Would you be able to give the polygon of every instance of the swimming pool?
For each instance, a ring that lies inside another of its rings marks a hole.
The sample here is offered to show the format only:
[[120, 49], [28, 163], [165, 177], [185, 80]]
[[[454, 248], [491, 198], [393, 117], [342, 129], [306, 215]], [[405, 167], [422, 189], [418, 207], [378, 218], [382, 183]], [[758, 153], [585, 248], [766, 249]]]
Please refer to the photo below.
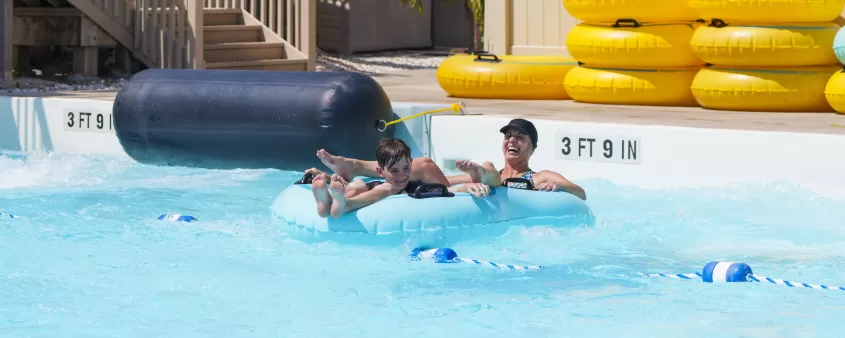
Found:
[[[18, 219], [0, 218], [0, 332], [5, 336], [50, 337], [60, 336], [185, 337], [222, 336], [278, 337], [357, 336], [408, 334], [465, 337], [570, 336], [744, 336], [832, 336], [837, 332], [845, 306], [845, 292], [794, 288], [758, 283], [717, 284], [635, 276], [637, 272], [685, 273], [698, 271], [710, 260], [747, 261], [758, 274], [798, 281], [836, 285], [845, 284], [845, 203], [816, 196], [790, 184], [737, 185], [708, 189], [644, 190], [600, 180], [581, 181], [597, 219], [596, 227], [558, 230], [516, 228], [494, 240], [461, 243], [452, 247], [462, 256], [502, 263], [545, 265], [546, 269], [528, 272], [503, 271], [481, 266], [408, 261], [406, 248], [341, 247], [331, 243], [301, 244], [269, 225], [269, 205], [281, 189], [300, 177], [300, 173], [256, 170], [221, 171], [143, 166], [124, 159], [52, 155], [27, 157], [0, 155], [0, 210], [25, 217]], [[167, 210], [195, 216], [200, 222], [178, 224], [154, 220]]]

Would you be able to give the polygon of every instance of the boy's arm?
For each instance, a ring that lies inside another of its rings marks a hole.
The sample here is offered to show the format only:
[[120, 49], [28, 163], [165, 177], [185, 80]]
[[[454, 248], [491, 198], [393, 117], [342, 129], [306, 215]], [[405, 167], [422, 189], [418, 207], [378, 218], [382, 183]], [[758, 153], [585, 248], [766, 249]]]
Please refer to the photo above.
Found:
[[371, 190], [363, 192], [357, 195], [347, 198], [346, 208], [348, 212], [365, 207], [381, 200], [391, 195], [392, 185], [388, 183], [384, 183], [378, 185]]
[[459, 175], [449, 176], [448, 175], [447, 180], [451, 186], [453, 186], [461, 184], [471, 183], [472, 180], [469, 174], [460, 174]]

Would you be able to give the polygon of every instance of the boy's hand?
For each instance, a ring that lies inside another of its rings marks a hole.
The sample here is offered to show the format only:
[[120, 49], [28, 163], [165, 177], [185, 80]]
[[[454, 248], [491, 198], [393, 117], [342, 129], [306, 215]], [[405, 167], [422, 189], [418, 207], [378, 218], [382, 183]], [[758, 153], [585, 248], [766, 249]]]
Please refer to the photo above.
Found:
[[479, 183], [465, 183], [464, 188], [467, 192], [474, 196], [479, 198], [486, 197], [489, 193], [489, 186], [485, 184]]

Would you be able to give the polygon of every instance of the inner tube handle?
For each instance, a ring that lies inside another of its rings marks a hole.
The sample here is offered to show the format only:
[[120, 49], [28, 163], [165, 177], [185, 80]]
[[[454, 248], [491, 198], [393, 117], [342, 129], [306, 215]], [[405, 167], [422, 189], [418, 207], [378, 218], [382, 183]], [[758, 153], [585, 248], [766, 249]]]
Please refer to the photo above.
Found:
[[446, 186], [442, 184], [431, 183], [429, 184], [422, 184], [412, 193], [408, 193], [408, 196], [412, 198], [419, 199], [434, 197], [455, 197], [454, 193], [450, 192]]
[[719, 28], [726, 27], [728, 24], [724, 21], [721, 19], [715, 18], [714, 20], [713, 18], [708, 26], [713, 27]]
[[509, 188], [529, 190], [534, 190], [534, 185], [530, 180], [523, 178], [508, 178], [503, 181], [502, 185]]
[[315, 175], [314, 175], [311, 173], [307, 173], [303, 175], [303, 177], [298, 181], [294, 182], [294, 184], [311, 184]]
[[[494, 54], [486, 52], [477, 52], [479, 53], [475, 53], [476, 57], [474, 60], [476, 62], [490, 62], [497, 63], [502, 61]], [[492, 59], [484, 59], [484, 57], [492, 57]]]
[[636, 28], [640, 27], [640, 25], [637, 20], [633, 19], [618, 19], [612, 26], [612, 27], [617, 28], [624, 26], [622, 24], [624, 23], [631, 24], [630, 28], [631, 27]]

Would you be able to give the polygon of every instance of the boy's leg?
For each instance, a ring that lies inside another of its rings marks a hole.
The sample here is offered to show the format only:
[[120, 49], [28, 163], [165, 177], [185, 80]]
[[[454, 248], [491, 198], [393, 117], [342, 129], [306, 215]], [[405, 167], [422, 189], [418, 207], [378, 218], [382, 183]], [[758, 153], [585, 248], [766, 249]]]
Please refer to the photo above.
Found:
[[492, 163], [486, 160], [481, 166], [482, 183], [492, 187], [502, 186], [501, 176]]
[[[355, 159], [347, 158], [330, 154], [323, 149], [317, 150], [317, 156], [321, 159], [322, 163], [328, 167], [347, 181], [357, 176], [372, 177], [379, 177], [377, 170], [378, 165], [376, 161], [366, 161]], [[451, 186], [450, 181], [434, 161], [427, 157], [419, 157], [412, 160], [412, 167], [411, 180], [420, 181], [427, 183], [437, 183]]]
[[331, 215], [335, 218], [339, 218], [349, 211], [347, 203], [349, 199], [369, 190], [363, 180], [356, 180], [351, 183], [347, 183], [344, 178], [337, 174], [336, 174], [331, 177], [331, 182], [329, 192], [333, 199], [331, 207]]
[[324, 149], [319, 149], [316, 154], [323, 164], [339, 175], [347, 181], [357, 176], [374, 177], [380, 177], [376, 169], [378, 166], [376, 161], [365, 161], [338, 156], [330, 154]]
[[[491, 162], [485, 162], [481, 165], [470, 161], [460, 160], [455, 162], [458, 169], [465, 173], [460, 179], [460, 183], [481, 183], [493, 187], [500, 186], [501, 184], [499, 173]], [[457, 184], [454, 181], [453, 184]]]
[[332, 202], [333, 201], [328, 189], [328, 186], [330, 178], [326, 173], [321, 173], [313, 178], [311, 186], [314, 197], [316, 202], [318, 215], [323, 218], [327, 217], [330, 214]]
[[413, 160], [412, 165], [411, 180], [419, 181], [423, 183], [433, 183], [442, 184], [447, 187], [451, 186], [450, 182], [441, 169], [434, 161], [427, 157], [420, 157]]

